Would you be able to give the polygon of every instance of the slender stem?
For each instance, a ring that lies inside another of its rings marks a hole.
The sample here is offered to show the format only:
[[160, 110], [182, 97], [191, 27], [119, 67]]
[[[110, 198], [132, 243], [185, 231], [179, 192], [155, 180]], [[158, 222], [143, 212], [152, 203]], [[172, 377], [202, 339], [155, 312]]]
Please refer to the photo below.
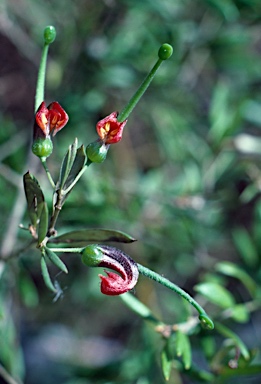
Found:
[[[48, 238], [54, 234], [55, 232], [55, 225], [62, 207], [63, 202], [63, 198], [74, 186], [86, 170], [87, 169], [87, 165], [85, 165], [79, 173], [73, 182], [66, 190], [61, 190], [60, 188], [57, 192], [57, 196], [58, 195], [53, 214], [51, 218], [48, 232], [47, 237]], [[53, 188], [55, 188], [55, 184], [48, 169], [45, 161], [41, 161], [44, 167], [50, 182], [51, 183]]]
[[51, 185], [54, 190], [55, 186], [55, 182], [54, 182], [49, 170], [46, 162], [46, 158], [45, 157], [41, 157], [40, 159], [46, 173]]
[[128, 103], [123, 109], [118, 116], [117, 119], [118, 122], [123, 122], [130, 114], [144, 93], [147, 89], [155, 75], [158, 69], [163, 61], [159, 58], [158, 60], [147, 76], [142, 83], [136, 92], [132, 97]]
[[75, 178], [74, 180], [67, 189], [63, 190], [63, 192], [65, 195], [69, 193], [69, 192], [75, 185], [84, 173], [86, 170], [89, 164], [86, 164], [81, 170]]
[[191, 304], [198, 311], [200, 320], [207, 328], [212, 329], [214, 328], [214, 325], [212, 321], [201, 306], [186, 292], [175, 284], [170, 281], [167, 279], [161, 276], [157, 273], [139, 264], [138, 265], [139, 272], [145, 276], [150, 278], [157, 282], [174, 291], [177, 293]]
[[37, 81], [35, 99], [35, 113], [44, 99], [45, 80], [46, 68], [47, 58], [48, 54], [49, 44], [45, 43], [43, 48], [42, 55], [39, 68]]
[[49, 247], [47, 248], [54, 252], [58, 252], [71, 253], [81, 253], [83, 251], [84, 247], [80, 248], [49, 248]]

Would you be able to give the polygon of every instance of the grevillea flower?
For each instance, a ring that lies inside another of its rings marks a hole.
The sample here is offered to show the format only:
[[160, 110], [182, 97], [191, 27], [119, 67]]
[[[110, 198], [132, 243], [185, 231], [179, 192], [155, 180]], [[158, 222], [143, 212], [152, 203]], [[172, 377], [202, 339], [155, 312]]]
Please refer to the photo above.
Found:
[[113, 112], [108, 116], [101, 120], [97, 123], [96, 128], [98, 134], [101, 140], [106, 144], [113, 144], [118, 142], [121, 140], [124, 127], [127, 123], [127, 119], [122, 122], [118, 122], [117, 119], [118, 114], [117, 112]]
[[[47, 108], [44, 101], [43, 101], [37, 111], [35, 117], [35, 135], [39, 137], [40, 136], [45, 138], [50, 136], [51, 133], [54, 137], [57, 132], [61, 130], [67, 123], [69, 119], [68, 115], [58, 102], [52, 102]], [[40, 128], [41, 132], [36, 132]]]
[[104, 294], [113, 296], [122, 294], [134, 288], [137, 282], [139, 274], [138, 267], [135, 261], [122, 251], [116, 248], [109, 246], [93, 244], [86, 246], [82, 252], [82, 260], [85, 265], [92, 267], [107, 267], [117, 272], [117, 273], [106, 271], [107, 276], [99, 274], [101, 281], [101, 292]]

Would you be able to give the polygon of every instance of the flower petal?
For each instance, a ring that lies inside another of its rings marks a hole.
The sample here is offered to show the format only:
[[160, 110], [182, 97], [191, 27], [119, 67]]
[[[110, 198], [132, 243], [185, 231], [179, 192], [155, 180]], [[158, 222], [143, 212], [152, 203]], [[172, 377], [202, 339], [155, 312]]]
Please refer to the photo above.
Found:
[[113, 144], [118, 142], [121, 140], [124, 127], [127, 123], [127, 119], [121, 123], [117, 121], [118, 112], [113, 112], [112, 113], [97, 123], [96, 128], [98, 134], [101, 140], [103, 140], [105, 144]]
[[67, 123], [69, 119], [68, 115], [58, 102], [52, 102], [48, 107], [49, 112], [50, 132], [52, 132], [53, 136], [55, 136], [57, 132], [61, 130]]
[[46, 109], [46, 105], [44, 101], [43, 101], [39, 107], [37, 111], [35, 116], [35, 120], [37, 124], [37, 126], [41, 129], [45, 136], [46, 138], [49, 134], [49, 120], [48, 122], [49, 115], [49, 111], [47, 107]]
[[104, 266], [114, 270], [119, 273], [115, 273], [106, 271], [107, 276], [99, 275], [101, 282], [101, 293], [108, 295], [118, 295], [126, 292], [134, 288], [137, 282], [139, 274], [138, 268], [136, 262], [123, 252], [116, 248], [102, 245], [100, 248], [103, 254], [103, 260], [99, 263], [99, 267]]

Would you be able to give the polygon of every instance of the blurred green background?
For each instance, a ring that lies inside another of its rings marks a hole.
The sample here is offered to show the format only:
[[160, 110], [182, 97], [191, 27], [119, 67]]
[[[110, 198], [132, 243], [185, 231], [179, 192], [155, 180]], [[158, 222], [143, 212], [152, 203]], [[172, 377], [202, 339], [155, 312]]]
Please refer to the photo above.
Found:
[[[166, 42], [174, 45], [173, 57], [163, 64], [151, 86], [129, 118], [121, 143], [111, 147], [106, 162], [90, 167], [70, 196], [60, 216], [57, 228], [59, 233], [85, 227], [99, 227], [123, 230], [138, 239], [136, 243], [122, 247], [132, 258], [169, 278], [195, 296], [195, 284], [212, 281], [227, 287], [238, 303], [247, 303], [253, 299], [240, 279], [226, 277], [215, 270], [218, 262], [230, 260], [252, 276], [255, 289], [260, 292], [261, 171], [261, 9], [260, 0], [142, 0], [67, 1], [2, 0], [0, 6], [0, 195], [2, 258], [8, 255], [28, 242], [29, 234], [18, 228], [19, 223], [28, 224], [22, 187], [22, 174], [29, 169], [39, 180], [50, 206], [52, 201], [51, 189], [37, 159], [30, 154], [35, 86], [42, 45], [42, 31], [46, 25], [54, 25], [57, 30], [56, 42], [50, 46], [46, 86], [46, 103], [57, 100], [69, 114], [70, 122], [54, 140], [55, 151], [47, 162], [53, 174], [58, 176], [60, 160], [76, 136], [84, 146], [96, 139], [95, 122], [114, 111], [122, 109], [156, 61], [159, 46]], [[63, 297], [55, 302], [42, 281], [37, 250], [30, 249], [18, 259], [13, 258], [7, 274], [1, 263], [0, 293], [1, 297], [0, 313], [7, 311], [10, 317], [1, 323], [2, 362], [21, 377], [26, 365], [25, 384], [135, 383], [139, 384], [164, 383], [160, 367], [161, 337], [121, 303], [119, 298], [106, 297], [100, 293], [97, 271], [85, 268], [75, 256], [64, 256], [70, 272], [68, 276], [58, 275], [56, 269], [51, 270], [64, 292]], [[186, 320], [188, 310], [180, 298], [142, 277], [135, 290], [136, 296], [168, 324]], [[256, 299], [254, 304], [237, 323], [228, 323], [242, 338], [249, 348], [259, 350], [260, 316]], [[192, 338], [193, 358], [198, 365], [207, 370], [200, 337]], [[218, 316], [222, 309], [198, 294], [198, 298], [212, 316]], [[170, 383], [198, 383], [197, 379], [181, 374], [176, 369]], [[241, 376], [240, 383], [260, 383], [260, 374]], [[235, 379], [224, 377], [221, 382], [234, 383], [238, 378], [235, 372]], [[16, 346], [19, 339], [22, 346], [24, 358]], [[221, 342], [218, 338], [213, 342], [216, 351]]]

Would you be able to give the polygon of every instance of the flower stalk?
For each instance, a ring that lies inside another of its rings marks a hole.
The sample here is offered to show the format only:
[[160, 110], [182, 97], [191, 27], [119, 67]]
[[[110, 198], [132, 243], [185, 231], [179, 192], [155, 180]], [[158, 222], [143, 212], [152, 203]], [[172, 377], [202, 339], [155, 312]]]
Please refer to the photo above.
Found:
[[139, 272], [145, 276], [161, 284], [177, 293], [183, 298], [186, 300], [198, 311], [199, 315], [199, 319], [202, 324], [207, 328], [209, 329], [213, 329], [214, 328], [214, 324], [213, 322], [206, 313], [204, 309], [186, 292], [178, 286], [167, 279], [161, 276], [157, 273], [137, 263]]
[[52, 26], [47, 26], [44, 31], [44, 45], [41, 58], [38, 74], [36, 89], [35, 100], [35, 114], [38, 109], [41, 103], [44, 99], [45, 80], [46, 72], [47, 57], [48, 55], [49, 46], [55, 39], [56, 35], [56, 31], [54, 27]]
[[127, 119], [130, 114], [149, 86], [162, 62], [166, 60], [172, 56], [173, 50], [172, 46], [168, 44], [163, 44], [160, 48], [158, 52], [158, 59], [157, 61], [138, 89], [127, 104], [120, 113], [117, 118], [117, 122], [122, 122]]
[[46, 162], [46, 158], [44, 157], [40, 157], [40, 160], [42, 164], [47, 176], [50, 183], [53, 189], [55, 189], [55, 183], [52, 177]]
[[[117, 286], [120, 278], [120, 285], [122, 285], [122, 280], [119, 275], [106, 271], [107, 277], [100, 275], [102, 286], [102, 293], [110, 295], [118, 295], [128, 291], [134, 287], [138, 278], [138, 272], [149, 278], [161, 284], [177, 293], [194, 307], [198, 311], [201, 324], [206, 328], [210, 330], [214, 328], [214, 323], [197, 301], [181, 288], [164, 277], [140, 264], [136, 263], [127, 255], [121, 251], [113, 247], [101, 245], [93, 244], [83, 248], [51, 248], [52, 251], [57, 252], [82, 253], [82, 260], [84, 264], [90, 267], [107, 267], [116, 271], [123, 277], [123, 280], [128, 281], [124, 288]], [[117, 284], [116, 290], [114, 290], [115, 281]], [[109, 288], [106, 286], [109, 282]], [[111, 286], [112, 285], [113, 288], [110, 292]], [[128, 275], [132, 277], [127, 278]]]

